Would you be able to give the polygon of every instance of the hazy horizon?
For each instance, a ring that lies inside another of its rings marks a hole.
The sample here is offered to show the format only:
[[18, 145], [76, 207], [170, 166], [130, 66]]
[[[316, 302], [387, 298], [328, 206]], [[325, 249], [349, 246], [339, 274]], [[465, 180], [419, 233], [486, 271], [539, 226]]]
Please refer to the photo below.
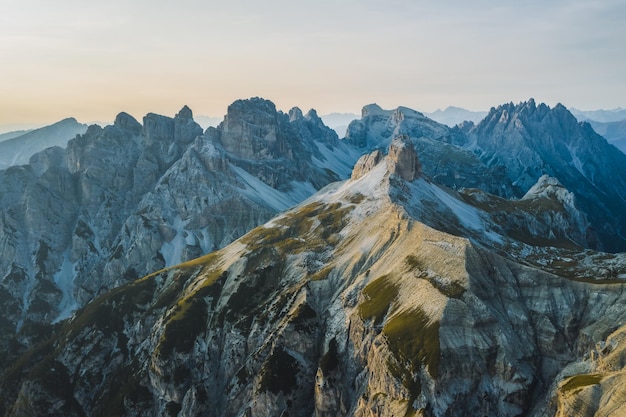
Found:
[[533, 2], [521, 3], [506, 1], [493, 5], [485, 1], [468, 4], [455, 0], [444, 4], [421, 1], [323, 1], [299, 4], [282, 0], [258, 3], [243, 0], [227, 2], [184, 0], [177, 2], [135, 0], [132, 4], [118, 0], [95, 4], [66, 0], [53, 3], [36, 0], [27, 0], [7, 6], [0, 16], [0, 50], [4, 59], [0, 71], [0, 124], [48, 124], [73, 116], [83, 123], [111, 120], [123, 110], [139, 119], [150, 112], [172, 116], [185, 104], [197, 115], [222, 117], [233, 100], [258, 96], [270, 99], [283, 111], [297, 105], [305, 111], [313, 107], [320, 113], [359, 113], [362, 106], [374, 102], [387, 109], [403, 105], [426, 113], [452, 106], [481, 112], [503, 103], [525, 101], [532, 97], [553, 107], [557, 102], [580, 109], [610, 109], [626, 106], [626, 26], [626, 4], [618, 0]]
[[[24, 132], [48, 126], [64, 119], [75, 117], [72, 115], [68, 115], [60, 119], [45, 123], [18, 123], [0, 124], [0, 135], [7, 133], [23, 131]], [[211, 126], [217, 126], [223, 119], [223, 115], [219, 116], [200, 114], [194, 113], [193, 117], [195, 121], [204, 128]], [[338, 116], [341, 117], [354, 116], [354, 118], [360, 118], [360, 111], [358, 112], [332, 112], [318, 115], [324, 119], [325, 124], [331, 127], [343, 125], [338, 122], [333, 123], [329, 122]], [[489, 109], [479, 110], [472, 110], [456, 106], [447, 106], [443, 108], [438, 108], [430, 112], [428, 112], [418, 109], [414, 109], [422, 112], [428, 116], [440, 112], [444, 112], [451, 108], [476, 113], [488, 113]], [[575, 109], [576, 111], [589, 112], [594, 112], [598, 111], [607, 112], [624, 112], [626, 109], [620, 107], [609, 109], [576, 109], [570, 106], [570, 110]], [[96, 124], [103, 126], [113, 123], [113, 119], [108, 121], [100, 120], [96, 120], [86, 121], [77, 119], [77, 122], [89, 125]], [[148, 112], [141, 116], [133, 116], [141, 123], [143, 118]], [[176, 114], [166, 114], [158, 113], [167, 116], [172, 117]], [[289, 109], [277, 109], [286, 113]], [[400, 106], [395, 106], [391, 108], [384, 109], [389, 110]], [[301, 109], [306, 112], [310, 109]], [[499, 103], [499, 105], [507, 103]], [[226, 112], [226, 105], [224, 113]]]

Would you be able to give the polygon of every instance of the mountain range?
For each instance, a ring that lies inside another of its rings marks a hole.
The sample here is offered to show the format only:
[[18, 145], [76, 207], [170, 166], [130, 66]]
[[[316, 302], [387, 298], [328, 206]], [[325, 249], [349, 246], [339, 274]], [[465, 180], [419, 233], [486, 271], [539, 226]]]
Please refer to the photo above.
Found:
[[[9, 166], [27, 164], [30, 156], [51, 146], [65, 147], [68, 141], [78, 134], [86, 132], [87, 125], [78, 123], [74, 118], [68, 118], [52, 125], [28, 130], [18, 130], [0, 134], [0, 143], [15, 138], [20, 139], [0, 145], [4, 159], [0, 159], [0, 169], [5, 169]], [[590, 123], [594, 130], [623, 152], [626, 153], [626, 111], [622, 109], [585, 111], [571, 109], [572, 113], [581, 121], [586, 121]], [[450, 106], [443, 110], [439, 109], [433, 112], [422, 113], [427, 117], [439, 123], [452, 127], [467, 121], [478, 123], [489, 113], [482, 111], [471, 111], [458, 107]], [[360, 117], [352, 113], [331, 113], [319, 116], [326, 125], [335, 131], [340, 138], [344, 136], [350, 123]], [[193, 118], [204, 129], [217, 126], [223, 118], [200, 115]]]
[[600, 109], [598, 110], [581, 110], [574, 108], [569, 109], [573, 115], [578, 119], [582, 121], [593, 121], [603, 123], [617, 122], [619, 121], [626, 120], [626, 109], [621, 108], [617, 108], [609, 110]]
[[589, 121], [594, 130], [604, 137], [613, 145], [619, 149], [624, 153], [626, 153], [626, 119], [613, 122], [604, 122]]
[[443, 110], [439, 109], [433, 112], [429, 112], [423, 113], [428, 117], [442, 124], [448, 125], [450, 128], [467, 121], [478, 123], [489, 113], [485, 111], [472, 111], [453, 106], [450, 106]]
[[[453, 127], [466, 121], [477, 123], [489, 113], [481, 111], [472, 111], [457, 107], [450, 106], [443, 110], [439, 109], [430, 113], [422, 113], [427, 117], [441, 124]], [[358, 119], [359, 115], [351, 113], [331, 113], [326, 115], [321, 116], [325, 124], [335, 130], [340, 137], [344, 135], [350, 123], [354, 120]]]
[[92, 126], [62, 147], [53, 147], [31, 156], [29, 164], [0, 170], [0, 243], [2, 248], [0, 366], [0, 414], [8, 416], [43, 415], [314, 416], [605, 415], [621, 411], [623, 388], [626, 258], [626, 157], [560, 104], [553, 108], [530, 101], [493, 107], [483, 120], [449, 127], [405, 106], [387, 111], [374, 104], [364, 106], [360, 119], [351, 121], [342, 140], [313, 110], [281, 112], [268, 100], [255, 98], [233, 102], [220, 125], [202, 130], [187, 106], [172, 118], [150, 113], [140, 122], [121, 112], [110, 127]]
[[11, 132], [0, 135], [0, 170], [15, 165], [23, 165], [28, 163], [31, 156], [48, 148], [56, 146], [65, 147], [68, 141], [78, 135], [85, 133], [87, 129], [87, 125], [79, 123], [73, 118], [67, 118], [51, 125], [33, 130], [25, 131]]
[[612, 144], [626, 154], [626, 109], [618, 108], [611, 110], [602, 110], [584, 111], [575, 109], [571, 109], [572, 114], [576, 116], [579, 120], [589, 122], [595, 131], [607, 139]]

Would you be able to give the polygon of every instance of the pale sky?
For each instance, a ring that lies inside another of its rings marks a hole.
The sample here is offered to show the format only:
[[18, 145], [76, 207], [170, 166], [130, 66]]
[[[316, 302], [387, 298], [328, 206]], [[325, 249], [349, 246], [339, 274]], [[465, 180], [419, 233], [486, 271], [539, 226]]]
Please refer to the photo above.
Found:
[[385, 108], [406, 106], [425, 112], [452, 105], [480, 111], [509, 101], [518, 102], [534, 97], [537, 101], [585, 109], [626, 107], [626, 0], [529, 0], [525, 1], [315, 0], [218, 1], [108, 0], [99, 3], [82, 0], [0, 0], [0, 126], [12, 123], [50, 123], [72, 115], [82, 122], [111, 121], [119, 111], [129, 112], [140, 120], [148, 111], [172, 116], [186, 103], [198, 115], [223, 116], [233, 100], [258, 96], [273, 100], [280, 110], [316, 108], [319, 114], [334, 112], [359, 112], [363, 105], [375, 102]]

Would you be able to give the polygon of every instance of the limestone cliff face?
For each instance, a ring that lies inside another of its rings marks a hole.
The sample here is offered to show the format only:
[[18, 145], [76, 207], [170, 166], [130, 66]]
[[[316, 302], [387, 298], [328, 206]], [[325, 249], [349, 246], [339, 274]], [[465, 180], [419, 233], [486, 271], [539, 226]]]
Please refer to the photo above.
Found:
[[[248, 100], [238, 100], [229, 106], [227, 115], [215, 132], [215, 137], [228, 156], [237, 164], [272, 187], [284, 191], [289, 191], [291, 181], [309, 181], [317, 188], [342, 178], [332, 170], [322, 170], [314, 159], [323, 161], [325, 157], [320, 150], [320, 146], [331, 151], [339, 142], [334, 131], [324, 125], [313, 110], [304, 117], [299, 109], [292, 109], [289, 115], [278, 111], [272, 102], [259, 98], [253, 98]], [[350, 161], [350, 169], [354, 162]]]
[[226, 151], [243, 159], [266, 159], [278, 156], [293, 157], [292, 151], [288, 148], [287, 138], [281, 128], [279, 115], [273, 103], [259, 98], [248, 100], [239, 100], [230, 105], [226, 116], [221, 126], [221, 135], [220, 140]]
[[[623, 255], [594, 254], [526, 244], [503, 232], [492, 220], [493, 213], [461, 199], [461, 195], [442, 188], [422, 176], [408, 180], [398, 173], [416, 173], [414, 151], [399, 144], [385, 159], [345, 183], [322, 190], [314, 198], [278, 216], [216, 252], [128, 283], [98, 298], [54, 330], [49, 341], [29, 353], [1, 376], [0, 404], [4, 415], [263, 416], [357, 416], [566, 415], [583, 392], [572, 387], [608, 384], [609, 376], [568, 382], [569, 376], [590, 373], [594, 362], [598, 373], [621, 372], [620, 328], [626, 324], [625, 295], [626, 260]], [[615, 270], [615, 277], [581, 278], [542, 264], [542, 257], [572, 264], [590, 262]]]

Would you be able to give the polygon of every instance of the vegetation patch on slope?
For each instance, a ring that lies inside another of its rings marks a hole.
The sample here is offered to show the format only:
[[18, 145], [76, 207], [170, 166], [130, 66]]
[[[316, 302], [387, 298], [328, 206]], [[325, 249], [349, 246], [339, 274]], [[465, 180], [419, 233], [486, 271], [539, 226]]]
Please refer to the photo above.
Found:
[[95, 327], [106, 334], [110, 334], [114, 332], [122, 332], [124, 325], [124, 317], [129, 314], [135, 311], [144, 309], [152, 299], [156, 288], [155, 280], [148, 278], [141, 279], [121, 286], [114, 289], [83, 307], [76, 313], [75, 318], [65, 324], [63, 332], [68, 334], [68, 339], [72, 338], [85, 328]]
[[256, 228], [242, 238], [241, 241], [252, 251], [258, 251], [264, 248], [273, 247], [280, 255], [295, 254], [307, 251], [321, 251], [329, 245], [335, 245], [338, 241], [337, 235], [348, 223], [348, 214], [354, 209], [353, 205], [344, 206], [339, 202], [328, 205], [316, 201], [297, 210], [287, 213], [281, 218], [276, 221], [277, 227], [267, 227], [261, 226]]
[[426, 366], [431, 378], [437, 378], [440, 358], [439, 335], [439, 322], [431, 322], [427, 314], [419, 308], [411, 310], [402, 312], [390, 318], [383, 328], [383, 334], [386, 338], [388, 346], [393, 356], [388, 362], [389, 369], [394, 377], [400, 380], [409, 393], [410, 397], [407, 406], [405, 417], [416, 415], [412, 405], [420, 394], [422, 387], [419, 372], [422, 365]]
[[199, 283], [187, 294], [178, 300], [174, 308], [169, 311], [164, 330], [157, 347], [157, 354], [163, 358], [168, 358], [174, 349], [179, 352], [188, 352], [192, 349], [195, 339], [206, 330], [209, 307], [207, 303], [208, 299], [213, 301], [211, 307], [213, 307], [220, 293], [227, 276], [227, 272], [216, 268], [203, 271]]
[[363, 321], [373, 319], [376, 325], [381, 324], [390, 307], [393, 300], [397, 297], [399, 289], [396, 283], [392, 282], [390, 275], [384, 275], [368, 284], [363, 290], [363, 294], [366, 300], [359, 304], [358, 309], [358, 313]]
[[419, 307], [412, 310], [404, 311], [390, 318], [383, 328], [383, 333], [387, 339], [390, 350], [411, 376], [418, 372], [420, 365], [425, 365], [431, 377], [436, 378], [438, 373], [440, 355], [439, 336], [439, 322], [432, 322], [427, 314]]
[[575, 393], [587, 386], [599, 384], [602, 379], [602, 374], [584, 374], [570, 377], [562, 384], [560, 388], [562, 393]]

